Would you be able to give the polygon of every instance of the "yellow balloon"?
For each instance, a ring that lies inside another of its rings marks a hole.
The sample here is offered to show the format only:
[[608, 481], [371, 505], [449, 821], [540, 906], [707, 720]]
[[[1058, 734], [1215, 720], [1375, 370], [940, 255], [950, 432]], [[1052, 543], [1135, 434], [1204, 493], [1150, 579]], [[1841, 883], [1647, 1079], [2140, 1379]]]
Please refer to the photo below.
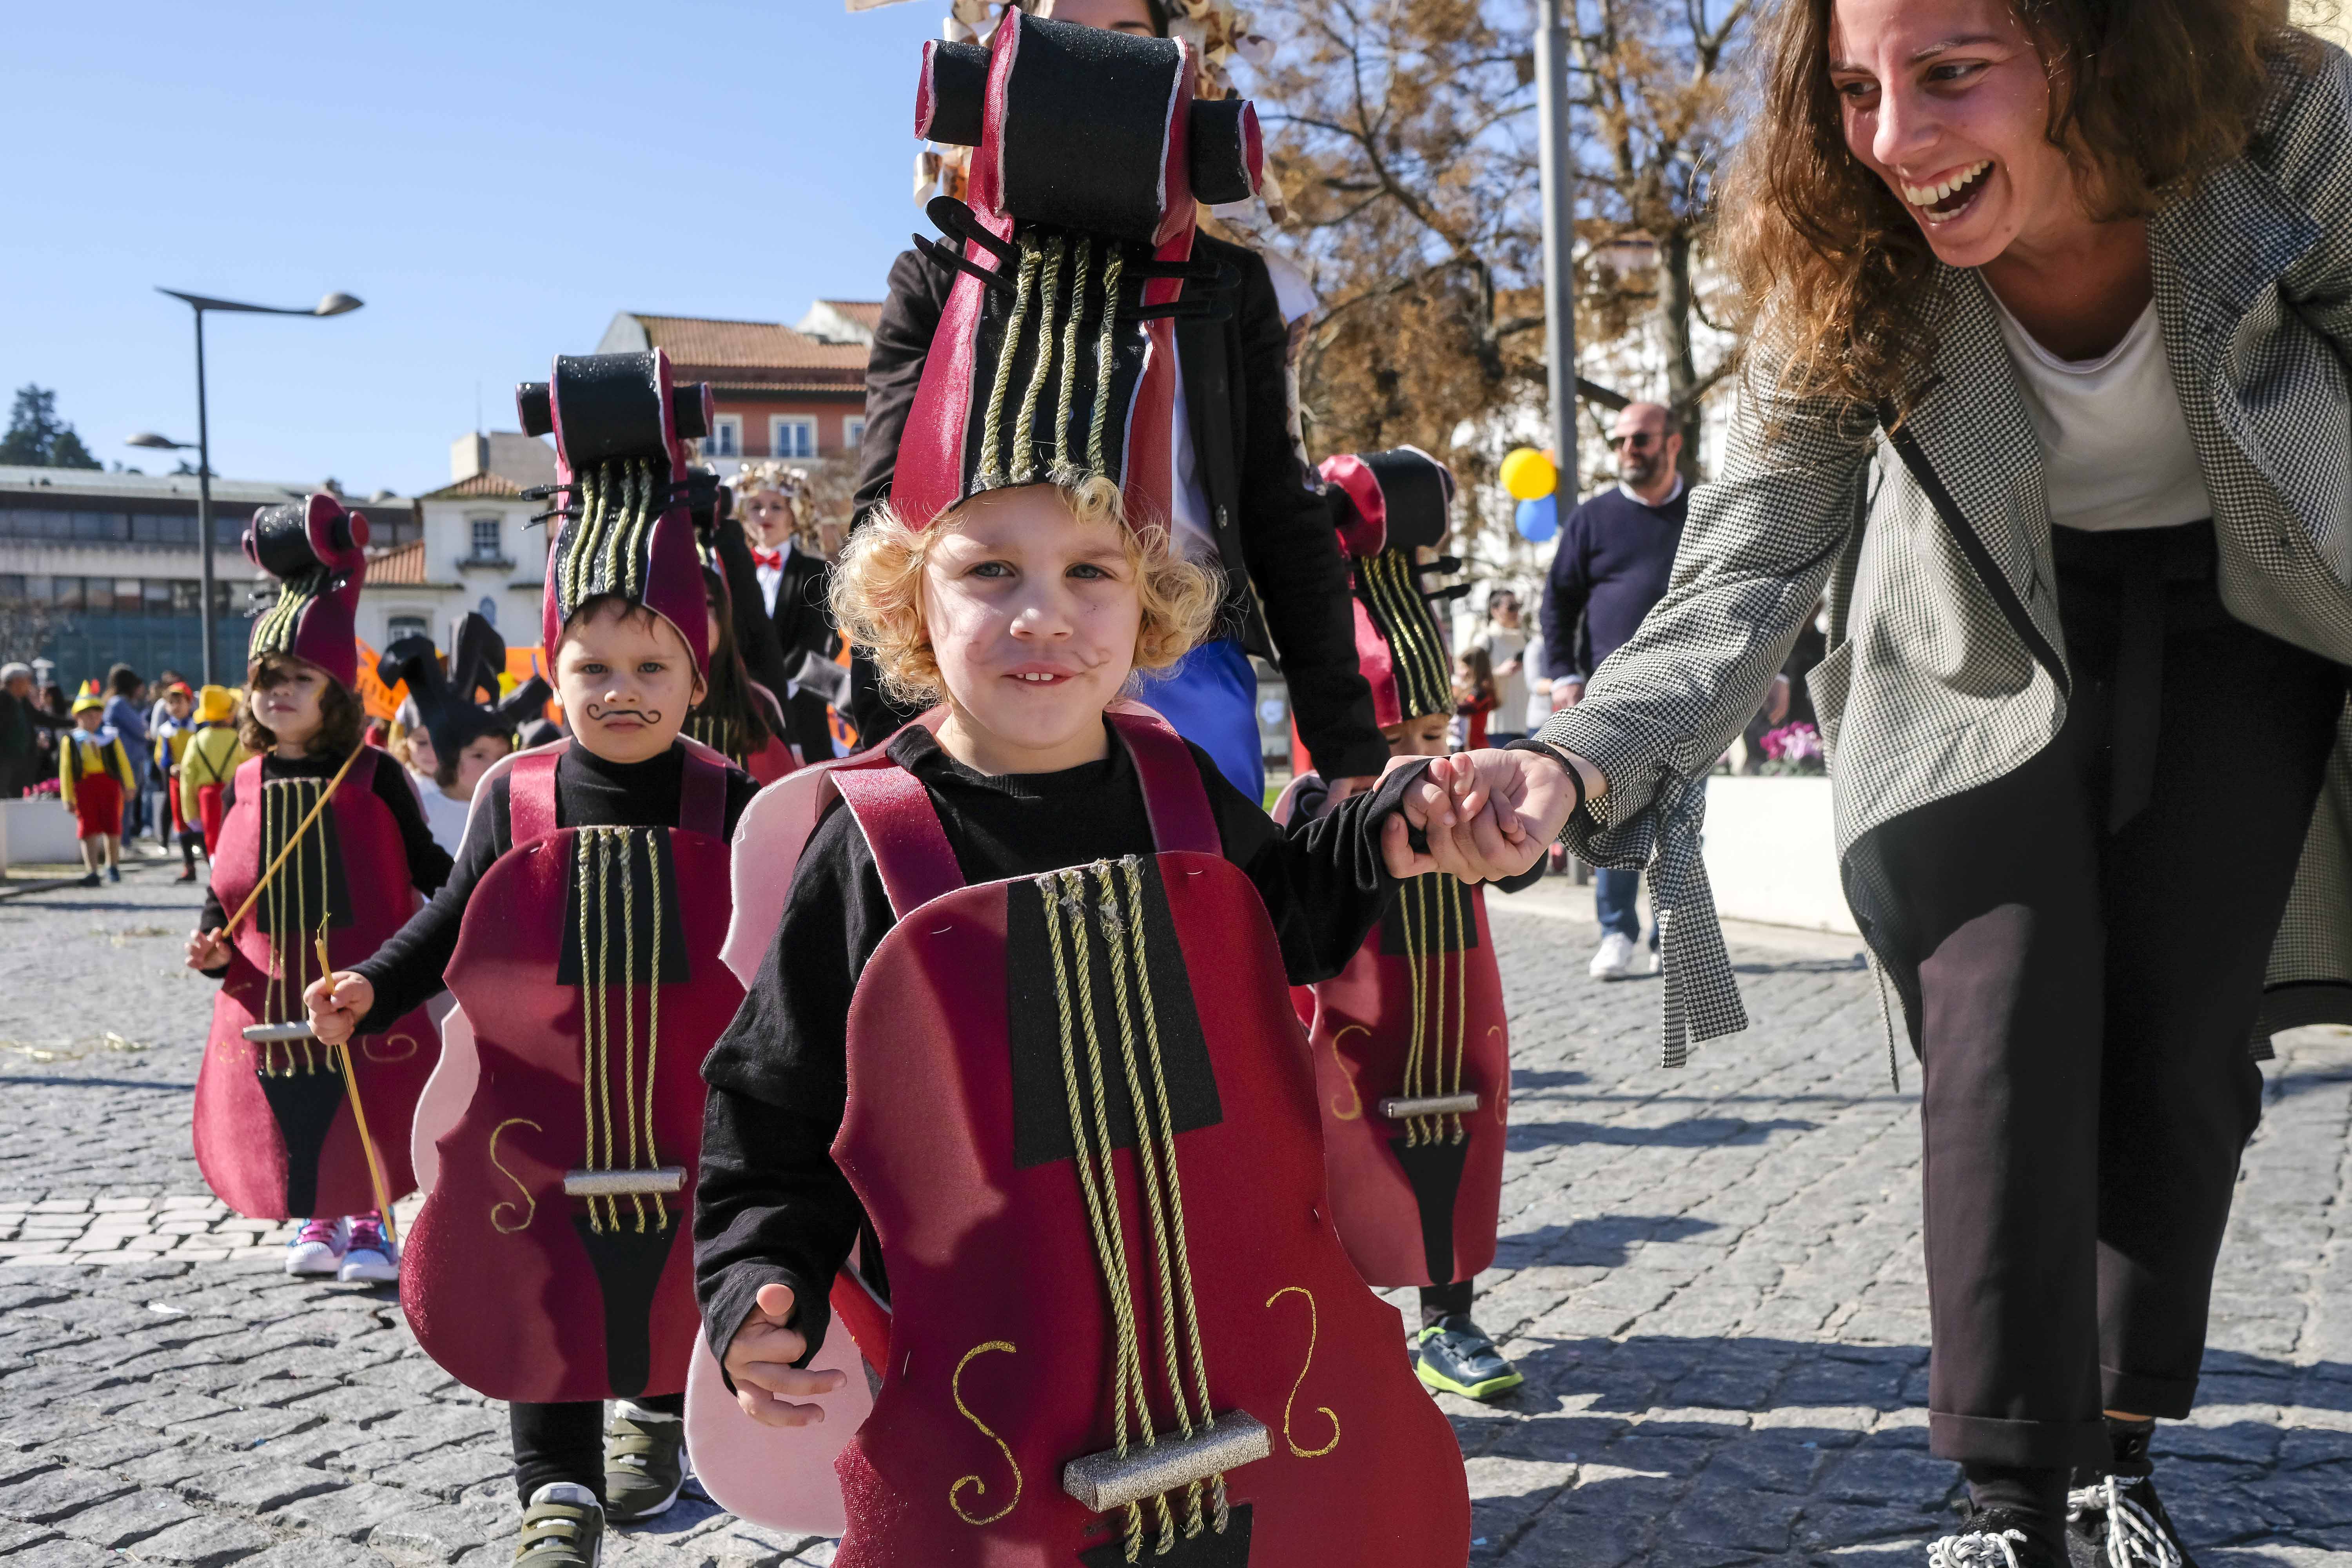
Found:
[[1543, 452], [1528, 447], [1520, 447], [1507, 454], [1500, 466], [1499, 478], [1507, 493], [1517, 500], [1532, 500], [1551, 495], [1558, 486], [1558, 472], [1554, 464]]

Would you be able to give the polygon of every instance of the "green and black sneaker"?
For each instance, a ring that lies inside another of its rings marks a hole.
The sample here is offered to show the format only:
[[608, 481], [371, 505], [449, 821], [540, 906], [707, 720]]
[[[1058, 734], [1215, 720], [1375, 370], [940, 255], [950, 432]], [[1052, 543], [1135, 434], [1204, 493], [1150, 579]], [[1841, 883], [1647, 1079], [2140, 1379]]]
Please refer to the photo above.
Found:
[[1412, 1359], [1419, 1379], [1433, 1391], [1450, 1393], [1482, 1401], [1491, 1401], [1522, 1385], [1524, 1375], [1501, 1353], [1488, 1336], [1466, 1314], [1453, 1314], [1419, 1331], [1412, 1341]]
[[599, 1568], [605, 1512], [589, 1489], [572, 1482], [551, 1482], [538, 1489], [523, 1514], [520, 1534], [513, 1562], [523, 1568]]
[[683, 1417], [651, 1410], [625, 1400], [616, 1402], [605, 1445], [605, 1514], [614, 1524], [627, 1524], [651, 1519], [667, 1511], [675, 1503], [685, 1480]]

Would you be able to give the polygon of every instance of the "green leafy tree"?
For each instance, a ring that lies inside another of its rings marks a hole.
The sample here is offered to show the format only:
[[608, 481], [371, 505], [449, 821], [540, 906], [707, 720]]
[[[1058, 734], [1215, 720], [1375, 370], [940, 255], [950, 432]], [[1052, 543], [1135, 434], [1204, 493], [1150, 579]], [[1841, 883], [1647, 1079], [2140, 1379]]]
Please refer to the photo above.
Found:
[[97, 469], [102, 466], [85, 447], [71, 425], [59, 419], [55, 412], [56, 392], [29, 383], [16, 393], [9, 426], [0, 439], [0, 464]]

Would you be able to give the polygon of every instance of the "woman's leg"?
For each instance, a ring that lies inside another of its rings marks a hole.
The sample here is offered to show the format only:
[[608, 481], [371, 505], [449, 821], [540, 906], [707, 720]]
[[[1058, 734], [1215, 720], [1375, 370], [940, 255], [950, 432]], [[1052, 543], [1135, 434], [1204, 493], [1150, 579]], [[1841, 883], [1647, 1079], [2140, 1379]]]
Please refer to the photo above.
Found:
[[2072, 720], [2060, 738], [2009, 776], [1899, 817], [1874, 833], [1869, 848], [1891, 903], [1886, 955], [1923, 1064], [1924, 1228], [1933, 1342], [1929, 1392], [1931, 1451], [1970, 1467], [2033, 1470], [2041, 1491], [2062, 1489], [2064, 1470], [2105, 1453], [2098, 1382], [2095, 1204], [2105, 933], [2099, 903], [2095, 826], [2084, 785], [2084, 733]]
[[2102, 1371], [2105, 1407], [2121, 1415], [2177, 1418], [2189, 1414], [2203, 1350], [2212, 1276], [2244, 1147], [2261, 1116], [2261, 1079], [2246, 1050], [2265, 971], [2346, 699], [2345, 671], [2309, 654], [2237, 624], [2168, 640], [2156, 782], [2149, 804], [2107, 843], [2105, 881], [2110, 920], [2106, 1047], [2100, 1141], [2098, 1258]]

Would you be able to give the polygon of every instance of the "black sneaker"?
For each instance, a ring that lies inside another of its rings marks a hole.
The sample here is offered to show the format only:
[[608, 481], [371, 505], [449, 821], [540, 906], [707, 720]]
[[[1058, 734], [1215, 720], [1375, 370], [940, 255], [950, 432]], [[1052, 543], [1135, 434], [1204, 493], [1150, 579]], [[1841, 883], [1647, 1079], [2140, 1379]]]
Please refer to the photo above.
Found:
[[1928, 1546], [1927, 1568], [2070, 1568], [2066, 1557], [2042, 1543], [2028, 1529], [2031, 1517], [2008, 1509], [1977, 1509], [1972, 1505], [1958, 1531], [1932, 1542]]
[[1454, 1313], [1419, 1331], [1412, 1342], [1413, 1363], [1420, 1380], [1429, 1388], [1488, 1402], [1523, 1384], [1525, 1377], [1501, 1354], [1489, 1337], [1466, 1315]]
[[86, 888], [94, 888], [101, 885], [101, 877], [98, 871], [90, 871], [78, 880], [76, 885]]
[[2097, 1568], [2196, 1568], [2156, 1492], [2151, 1476], [2107, 1475], [2094, 1484], [2069, 1491], [2069, 1542], [2083, 1546], [2083, 1560]]

